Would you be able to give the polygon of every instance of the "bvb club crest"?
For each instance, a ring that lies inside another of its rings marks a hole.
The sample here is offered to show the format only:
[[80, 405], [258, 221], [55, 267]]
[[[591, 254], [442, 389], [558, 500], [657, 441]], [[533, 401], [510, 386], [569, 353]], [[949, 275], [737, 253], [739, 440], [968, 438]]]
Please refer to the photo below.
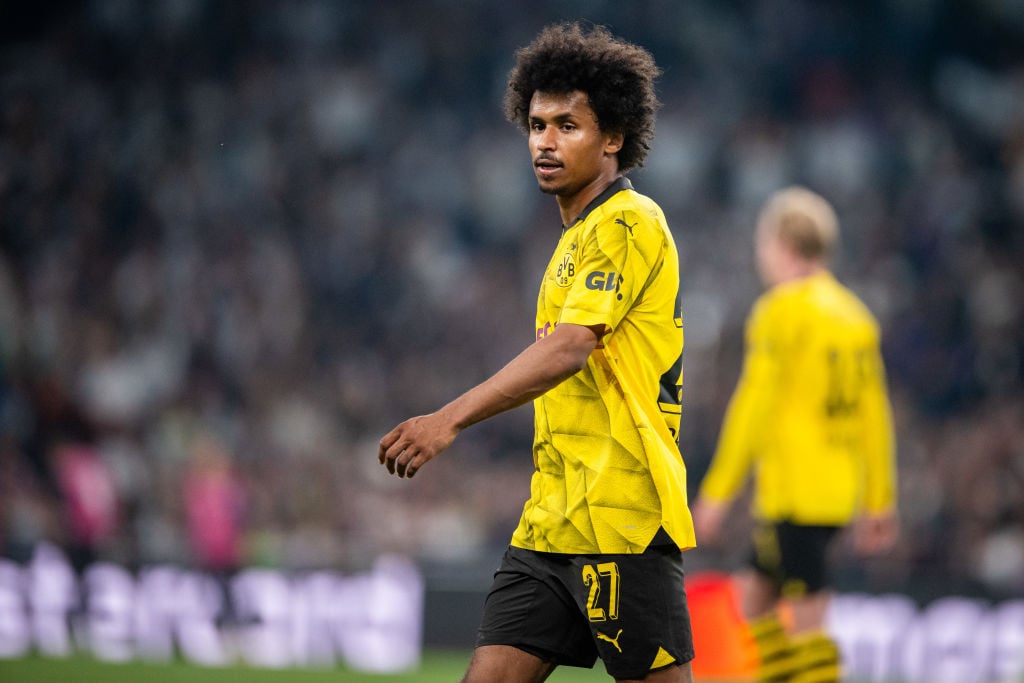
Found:
[[576, 274], [576, 266], [574, 257], [572, 253], [567, 251], [563, 256], [557, 267], [555, 278], [556, 284], [560, 287], [569, 287], [572, 283]]

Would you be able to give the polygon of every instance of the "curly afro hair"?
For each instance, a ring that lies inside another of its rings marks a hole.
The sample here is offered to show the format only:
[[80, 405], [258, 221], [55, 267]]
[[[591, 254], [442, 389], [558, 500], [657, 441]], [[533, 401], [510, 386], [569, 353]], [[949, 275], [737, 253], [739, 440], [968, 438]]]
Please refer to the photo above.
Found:
[[561, 94], [579, 90], [586, 94], [602, 131], [621, 132], [625, 138], [618, 154], [619, 170], [623, 173], [643, 165], [654, 134], [655, 117], [659, 104], [654, 87], [654, 80], [661, 73], [650, 53], [643, 48], [618, 39], [601, 25], [585, 30], [578, 22], [547, 26], [530, 44], [516, 51], [516, 62], [510, 74], [504, 101], [504, 111], [508, 120], [529, 132], [529, 103], [536, 91]]

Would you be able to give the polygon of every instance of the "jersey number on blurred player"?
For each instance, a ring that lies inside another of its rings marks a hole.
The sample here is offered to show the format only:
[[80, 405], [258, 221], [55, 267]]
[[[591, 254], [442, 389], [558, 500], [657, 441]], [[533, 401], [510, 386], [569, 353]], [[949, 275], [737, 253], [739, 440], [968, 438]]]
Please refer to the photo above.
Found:
[[828, 350], [828, 390], [825, 407], [828, 417], [841, 417], [853, 414], [857, 411], [866, 373], [865, 363], [867, 354], [862, 350], [841, 350], [834, 348]]

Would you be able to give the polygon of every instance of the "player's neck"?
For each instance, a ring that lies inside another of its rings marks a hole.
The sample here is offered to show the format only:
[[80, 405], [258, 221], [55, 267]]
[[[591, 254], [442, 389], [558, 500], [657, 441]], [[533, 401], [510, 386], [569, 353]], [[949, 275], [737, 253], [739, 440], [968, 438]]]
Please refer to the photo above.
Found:
[[795, 260], [776, 277], [775, 286], [808, 278], [818, 274], [825, 270], [824, 264], [817, 262], [799, 261]]
[[571, 195], [556, 195], [563, 227], [569, 227], [577, 220], [588, 205], [621, 176], [616, 165], [605, 169], [583, 188]]

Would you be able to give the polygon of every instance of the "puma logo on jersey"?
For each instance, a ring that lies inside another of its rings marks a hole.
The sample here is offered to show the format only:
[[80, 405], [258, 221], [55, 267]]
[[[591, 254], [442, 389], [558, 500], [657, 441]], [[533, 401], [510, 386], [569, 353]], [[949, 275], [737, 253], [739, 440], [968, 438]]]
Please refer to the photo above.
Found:
[[620, 218], [615, 220], [615, 223], [621, 225], [627, 229], [631, 238], [633, 235], [633, 228], [639, 223], [629, 224], [623, 219]]
[[603, 633], [598, 630], [596, 634], [597, 639], [605, 641], [611, 643], [616, 649], [620, 653], [624, 652], [618, 642], [618, 640], [623, 632], [623, 629], [619, 629], [617, 633], [614, 638]]

